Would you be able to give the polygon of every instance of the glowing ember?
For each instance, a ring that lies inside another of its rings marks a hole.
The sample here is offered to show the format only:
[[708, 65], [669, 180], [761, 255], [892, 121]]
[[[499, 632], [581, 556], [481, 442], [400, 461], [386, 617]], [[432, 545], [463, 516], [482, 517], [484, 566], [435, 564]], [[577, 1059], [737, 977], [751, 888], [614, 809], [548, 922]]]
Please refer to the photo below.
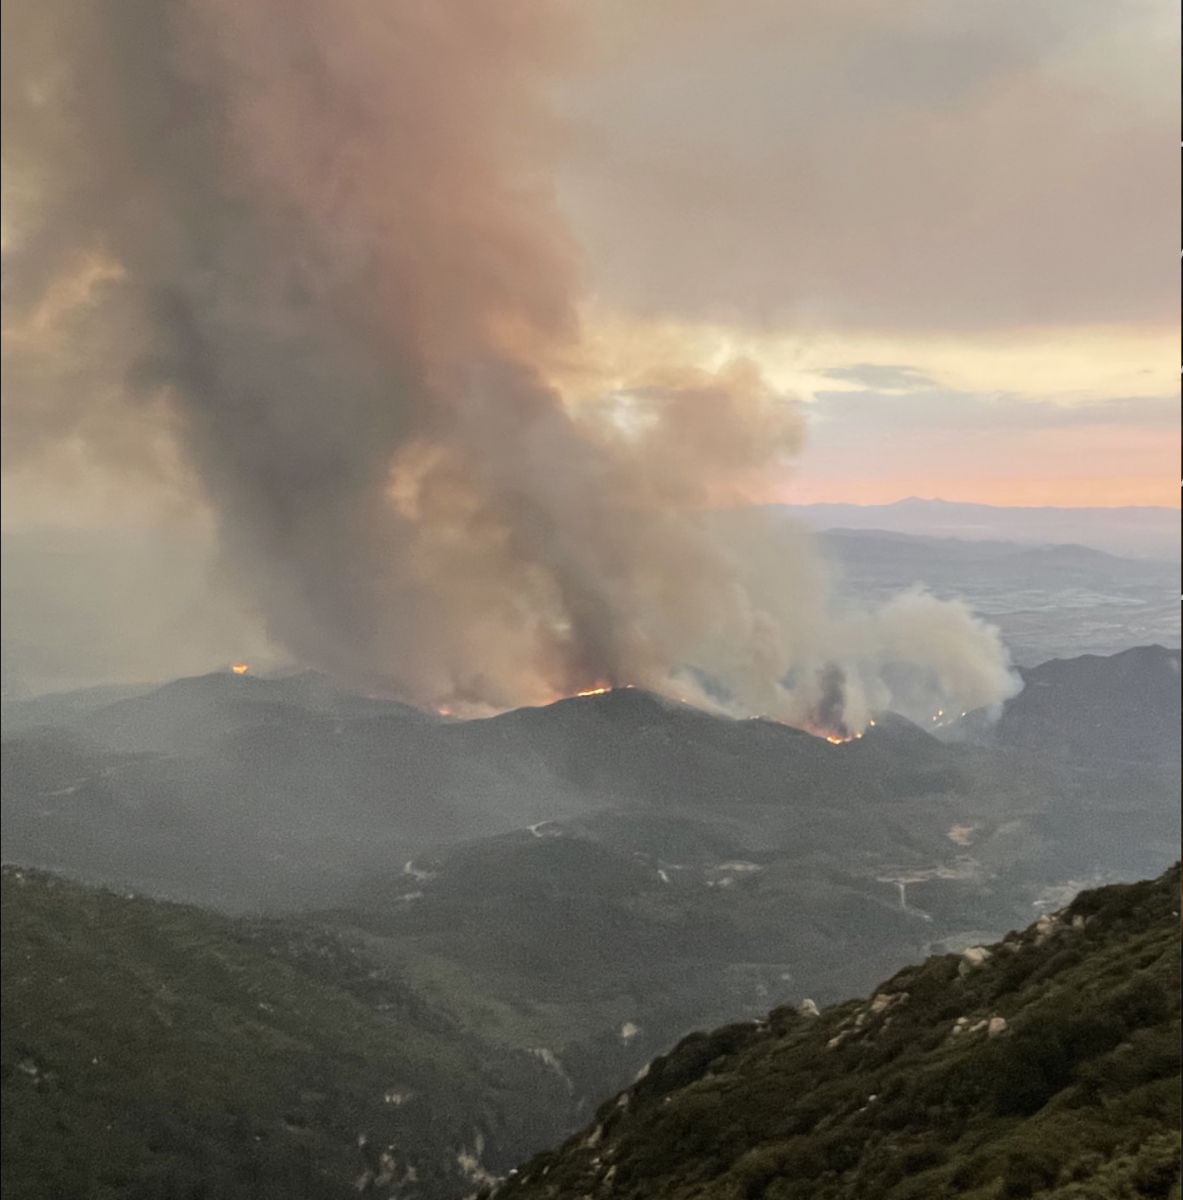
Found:
[[596, 688], [580, 691], [574, 694], [578, 697], [585, 697], [605, 694], [612, 690], [609, 686], [602, 686]]
[[248, 671], [248, 664], [242, 663], [233, 663], [230, 668], [233, 674], [241, 676], [246, 674]]
[[824, 740], [833, 745], [842, 745], [863, 738], [863, 731], [845, 735], [829, 734], [819, 735], [824, 737]]
[[956, 721], [967, 716], [967, 712], [964, 711], [958, 714], [946, 712], [946, 710], [940, 709], [931, 719], [932, 723], [939, 727], [951, 724]]
[[[765, 715], [760, 718], [751, 718], [767, 720], [789, 728], [797, 729], [832, 745], [843, 745], [863, 738], [865, 731], [851, 732], [838, 732], [831, 728], [820, 728], [815, 725], [807, 724], [799, 724], [776, 717]], [[868, 725], [874, 725], [875, 721], [870, 721]]]

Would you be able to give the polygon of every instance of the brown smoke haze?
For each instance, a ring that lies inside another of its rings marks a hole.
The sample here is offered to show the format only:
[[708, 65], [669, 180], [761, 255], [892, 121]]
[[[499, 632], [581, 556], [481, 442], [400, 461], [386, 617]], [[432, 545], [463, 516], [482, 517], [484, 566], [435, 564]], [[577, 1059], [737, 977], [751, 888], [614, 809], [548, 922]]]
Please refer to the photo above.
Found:
[[291, 658], [361, 686], [454, 710], [489, 711], [600, 686], [636, 685], [707, 704], [698, 680], [712, 679], [725, 707], [833, 730], [859, 730], [880, 707], [920, 713], [998, 703], [1016, 687], [998, 636], [959, 606], [908, 593], [875, 613], [835, 611], [824, 570], [803, 532], [770, 554], [759, 528], [721, 538], [709, 511], [753, 497], [784, 474], [801, 447], [801, 414], [742, 360], [711, 373], [671, 364], [625, 374], [580, 337], [579, 254], [555, 206], [549, 162], [562, 134], [548, 115], [547, 90], [570, 69], [579, 32], [567, 7], [541, 0], [128, 0], [99, 7], [84, 0], [4, 0], [4, 469], [26, 471], [70, 442], [125, 478], [184, 475], [213, 511], [222, 571]]

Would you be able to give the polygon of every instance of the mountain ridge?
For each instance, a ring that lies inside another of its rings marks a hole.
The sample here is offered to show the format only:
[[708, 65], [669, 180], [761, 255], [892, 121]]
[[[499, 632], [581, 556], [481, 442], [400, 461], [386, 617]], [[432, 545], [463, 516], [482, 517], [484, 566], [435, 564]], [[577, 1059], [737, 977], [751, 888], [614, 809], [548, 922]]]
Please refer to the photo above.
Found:
[[842, 528], [943, 536], [955, 535], [968, 540], [1001, 539], [1030, 543], [1055, 543], [1074, 542], [1123, 557], [1179, 559], [1180, 509], [1155, 506], [1094, 507], [1072, 508], [1049, 506], [998, 506], [912, 497], [884, 505], [862, 505], [835, 503], [765, 505], [761, 509], [771, 517], [793, 517], [815, 530]]

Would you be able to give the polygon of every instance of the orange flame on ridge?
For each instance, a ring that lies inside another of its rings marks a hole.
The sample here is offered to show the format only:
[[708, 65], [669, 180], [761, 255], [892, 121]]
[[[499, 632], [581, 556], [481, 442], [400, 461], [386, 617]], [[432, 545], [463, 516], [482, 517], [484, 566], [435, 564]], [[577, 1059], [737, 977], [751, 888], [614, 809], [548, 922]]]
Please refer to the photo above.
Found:
[[245, 675], [248, 671], [248, 664], [244, 663], [232, 663], [230, 669], [234, 675], [240, 676]]

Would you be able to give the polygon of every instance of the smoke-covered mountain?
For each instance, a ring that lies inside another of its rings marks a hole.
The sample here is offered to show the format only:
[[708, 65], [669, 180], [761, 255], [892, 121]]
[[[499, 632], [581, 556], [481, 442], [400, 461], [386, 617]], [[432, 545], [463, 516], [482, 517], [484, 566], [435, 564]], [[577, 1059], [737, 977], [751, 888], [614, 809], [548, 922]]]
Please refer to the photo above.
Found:
[[1088, 761], [1178, 762], [1180, 754], [1180, 726], [1176, 718], [1180, 695], [1180, 652], [1157, 646], [1138, 647], [1109, 657], [1083, 656], [1069, 660], [1053, 660], [1022, 671], [1025, 690], [1006, 705], [994, 732], [997, 743], [1032, 752], [1040, 751]]
[[[771, 721], [734, 721], [629, 688], [466, 723], [343, 692], [316, 675], [263, 680], [227, 673], [176, 682], [151, 692], [92, 705], [93, 695], [6, 705], [3, 783], [4, 858], [139, 892], [239, 910], [334, 909], [333, 924], [362, 934], [415, 985], [449, 998], [467, 1029], [523, 1049], [544, 1049], [560, 1064], [578, 1114], [686, 1031], [805, 997], [836, 1001], [932, 950], [994, 938], [1087, 883], [1156, 873], [1178, 855], [1178, 760], [1168, 754], [1097, 754], [1062, 757], [1047, 747], [1070, 740], [1079, 713], [1045, 706], [1040, 739], [984, 745], [941, 741], [901, 718], [884, 717], [861, 738], [838, 746]], [[1168, 732], [1179, 723], [1178, 690], [1127, 685], [1132, 661], [1160, 675], [1173, 656], [1152, 647], [1137, 655], [1047, 667], [1122, 706], [1121, 719]]]
[[[1152, 648], [1134, 654], [1050, 665], [1033, 672], [1028, 690], [1008, 706], [998, 729], [1002, 747], [943, 744], [901, 718], [883, 719], [860, 739], [838, 746], [770, 721], [734, 721], [628, 688], [470, 722], [445, 720], [398, 703], [355, 696], [310, 673], [276, 680], [217, 673], [104, 703], [92, 694], [5, 704], [3, 808], [5, 857], [182, 899], [245, 909], [338, 904], [352, 896], [359, 874], [378, 872], [430, 848], [608, 810], [729, 825], [732, 841], [752, 852], [791, 848], [854, 860], [867, 848], [867, 873], [933, 866], [934, 855], [984, 843], [1010, 821], [1046, 821], [1063, 806], [1141, 810], [1107, 860], [1058, 835], [1054, 848], [1028, 841], [1019, 857], [1047, 853], [1051, 873], [1160, 869], [1161, 809], [1172, 807], [1171, 747], [1177, 747], [1178, 689], [1170, 687], [1172, 653]], [[1094, 745], [1095, 775], [1060, 772], [1048, 750], [1083, 738]], [[1107, 750], [1092, 732], [1093, 717], [1108, 712], [1118, 732]], [[1108, 778], [1105, 763], [1130, 758], [1141, 764], [1126, 780]], [[1160, 747], [1127, 756], [1127, 725]], [[1066, 696], [1063, 708], [1040, 698], [1055, 691]]]
[[[190, 530], [134, 538], [111, 531], [89, 531], [85, 537], [40, 531], [35, 535], [0, 534], [0, 571], [5, 633], [0, 655], [7, 699], [113, 681], [161, 680], [198, 673], [241, 657], [258, 666], [277, 661], [254, 616], [232, 597], [215, 589], [214, 549]], [[998, 627], [1017, 664], [1036, 665], [1049, 657], [1112, 653], [1143, 644], [1179, 645], [1178, 564], [1119, 556], [1079, 546], [1032, 546], [1010, 541], [912, 535], [883, 531], [836, 530], [819, 534], [816, 540], [827, 570], [836, 575], [843, 602], [864, 608], [920, 584], [944, 599], [961, 599]], [[726, 545], [749, 536], [753, 522], [765, 524], [767, 536], [763, 553], [772, 561], [786, 553], [782, 540], [800, 536], [798, 525], [741, 509], [714, 513], [715, 532]]]
[[[705, 367], [689, 346], [634, 363], [585, 325], [581, 261], [554, 183], [554, 81], [583, 30], [574, 10], [558, 5], [455, 0], [388, 13], [319, 0], [304, 22], [274, 1], [210, 11], [131, 0], [118, 10], [25, 3], [6, 25], [5, 165], [25, 182], [5, 242], [5, 446], [46, 487], [66, 446], [120, 485], [136, 512], [180, 508], [211, 537], [218, 582], [274, 651], [291, 660], [431, 708], [498, 710], [612, 683], [680, 696], [688, 664], [720, 680], [741, 711], [805, 723], [823, 704], [830, 723], [861, 729], [867, 712], [898, 698], [890, 667], [906, 664], [959, 710], [1003, 701], [1016, 686], [1000, 636], [960, 603], [912, 593], [852, 614], [830, 593], [828, 577], [803, 529], [773, 557], [750, 556], [711, 535], [709, 512], [777, 489], [804, 442], [805, 411], [745, 355]], [[188, 587], [175, 588], [172, 546], [150, 549], [168, 587], [131, 586], [108, 568], [86, 579], [102, 618], [135, 641], [137, 619], [158, 646], [179, 623], [189, 650], [224, 643], [226, 630], [199, 609], [187, 632], [175, 609]], [[33, 659], [72, 622], [59, 611], [11, 639]]]
[[655, 1061], [633, 1085], [600, 1107], [593, 1122], [560, 1149], [537, 1156], [491, 1193], [501, 1200], [561, 1200], [582, 1195], [628, 1200], [788, 1200], [799, 1197], [863, 1200], [1004, 1196], [1073, 1200], [1116, 1197], [1179, 1198], [1179, 872], [1177, 867], [1153, 882], [1087, 892], [1067, 908], [988, 948], [939, 957], [897, 973], [868, 997], [813, 1014], [780, 1008], [761, 1021], [695, 1034]]

